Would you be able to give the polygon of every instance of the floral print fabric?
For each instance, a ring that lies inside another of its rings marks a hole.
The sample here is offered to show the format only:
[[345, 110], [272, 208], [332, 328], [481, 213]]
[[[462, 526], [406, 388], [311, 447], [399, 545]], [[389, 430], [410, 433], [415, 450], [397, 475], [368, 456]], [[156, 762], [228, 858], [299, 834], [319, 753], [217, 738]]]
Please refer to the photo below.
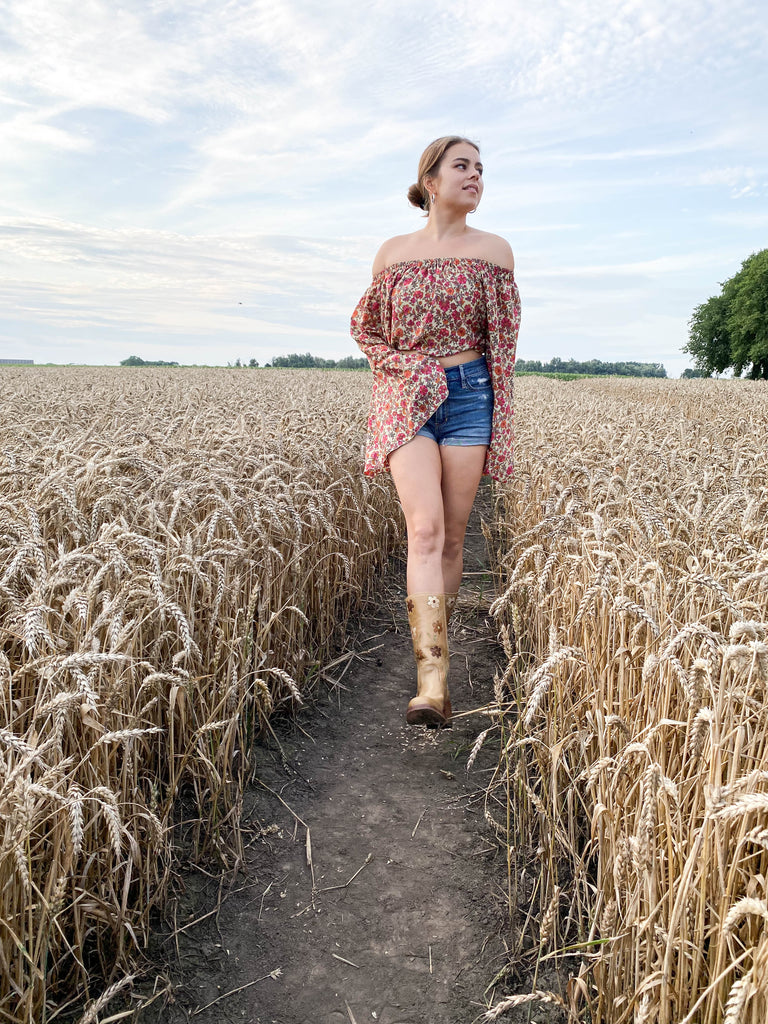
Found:
[[387, 470], [390, 453], [411, 439], [448, 396], [445, 373], [437, 358], [476, 348], [486, 355], [494, 393], [492, 436], [483, 472], [501, 481], [513, 474], [513, 376], [520, 315], [520, 300], [512, 271], [478, 258], [435, 258], [394, 263], [376, 276], [358, 304], [352, 316], [351, 334], [368, 359], [373, 372], [373, 387], [369, 414], [365, 466], [366, 476]]

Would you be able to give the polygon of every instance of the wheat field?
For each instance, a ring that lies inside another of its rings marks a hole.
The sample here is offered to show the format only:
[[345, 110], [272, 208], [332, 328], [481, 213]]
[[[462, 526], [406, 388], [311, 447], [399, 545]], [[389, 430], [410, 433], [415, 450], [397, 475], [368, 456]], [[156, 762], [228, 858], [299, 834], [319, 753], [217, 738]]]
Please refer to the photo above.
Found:
[[[234, 868], [243, 854], [238, 824], [249, 751], [274, 710], [301, 702], [319, 679], [352, 610], [374, 594], [376, 571], [402, 536], [390, 478], [363, 479], [361, 461], [369, 382], [366, 374], [292, 370], [0, 369], [0, 1004], [0, 1019], [16, 1024], [72, 1018], [91, 1024], [130, 977], [133, 953], [147, 938], [151, 911], [162, 903], [177, 857], [174, 837], [183, 814], [200, 854]], [[511, 960], [534, 965], [534, 989], [551, 959], [573, 975], [567, 994], [571, 1019], [599, 1024], [764, 1024], [768, 1010], [768, 537], [768, 388], [758, 382], [592, 380], [566, 383], [524, 378], [517, 385], [517, 476], [496, 491], [491, 539], [499, 594], [492, 608], [506, 656], [477, 745], [500, 739], [500, 760], [487, 795], [486, 816], [507, 854], [510, 908], [530, 907], [511, 921]], [[487, 1011], [489, 1021], [526, 1001], [561, 999], [544, 991], [512, 995]]]
[[369, 596], [375, 573], [400, 535], [399, 516], [388, 479], [365, 480], [360, 472], [369, 384], [367, 374], [297, 371], [8, 368], [0, 371], [0, 873], [0, 1019], [18, 1024], [54, 1020], [81, 1004], [87, 1024], [128, 978], [132, 951], [146, 940], [151, 910], [162, 901], [174, 862], [173, 835], [181, 807], [199, 825], [195, 839], [201, 853], [233, 867], [242, 855], [238, 818], [250, 747], [275, 708], [300, 702], [342, 635], [349, 613]]
[[[512, 958], [527, 958], [539, 976], [553, 959], [573, 975], [567, 992], [571, 1019], [610, 1024], [764, 1024], [768, 1016], [768, 387], [759, 381], [589, 381], [567, 384], [525, 378], [517, 389], [517, 477], [511, 487], [497, 493], [495, 538], [498, 596], [492, 608], [506, 652], [506, 668], [496, 681], [488, 737], [499, 736], [501, 756], [487, 799], [487, 817], [507, 850], [510, 907], [532, 907], [516, 920]], [[523, 994], [501, 1001], [485, 1015], [491, 1021], [530, 997]], [[530, 877], [532, 859], [541, 871]]]

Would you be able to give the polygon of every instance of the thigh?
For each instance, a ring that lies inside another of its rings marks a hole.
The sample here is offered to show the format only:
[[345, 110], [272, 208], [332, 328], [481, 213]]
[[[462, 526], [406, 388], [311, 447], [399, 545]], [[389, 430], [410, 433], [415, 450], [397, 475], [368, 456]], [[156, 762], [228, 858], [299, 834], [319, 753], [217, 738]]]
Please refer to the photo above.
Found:
[[443, 523], [443, 498], [441, 488], [442, 471], [441, 451], [435, 441], [423, 436], [417, 435], [410, 441], [390, 454], [389, 461], [391, 474], [396, 487], [407, 525], [411, 528], [417, 525]]
[[467, 446], [446, 445], [439, 447], [442, 463], [442, 479], [441, 483], [446, 539], [460, 542], [463, 538], [483, 471], [487, 449], [486, 445], [471, 445]]

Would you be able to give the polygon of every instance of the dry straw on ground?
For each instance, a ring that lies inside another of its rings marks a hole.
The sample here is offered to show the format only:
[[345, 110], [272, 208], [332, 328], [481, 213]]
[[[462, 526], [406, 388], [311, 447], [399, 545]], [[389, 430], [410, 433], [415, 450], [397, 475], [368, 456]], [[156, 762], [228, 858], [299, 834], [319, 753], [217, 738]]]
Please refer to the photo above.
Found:
[[173, 861], [172, 833], [181, 805], [199, 822], [197, 843], [231, 865], [241, 856], [237, 818], [250, 745], [274, 708], [300, 698], [400, 532], [389, 480], [367, 481], [360, 472], [369, 378], [362, 374], [265, 371], [35, 369], [0, 372], [0, 864], [0, 1018], [15, 1024], [54, 1020], [73, 993], [98, 1002], [111, 982], [119, 990], [132, 949], [146, 937], [150, 910], [162, 899]]
[[[573, 384], [526, 380], [518, 387], [517, 481], [499, 496], [498, 551], [500, 594], [493, 608], [509, 658], [506, 671], [496, 684], [497, 703], [489, 708], [502, 738], [502, 756], [488, 799], [488, 814], [508, 845], [511, 905], [523, 899], [538, 909], [520, 925], [517, 950], [539, 960], [555, 951], [581, 975], [571, 987], [574, 1008], [605, 1024], [763, 1024], [768, 1017], [768, 412], [768, 388], [761, 382], [590, 381]], [[528, 887], [527, 872], [532, 856], [541, 864], [541, 875]], [[551, 907], [546, 935], [539, 928]]]

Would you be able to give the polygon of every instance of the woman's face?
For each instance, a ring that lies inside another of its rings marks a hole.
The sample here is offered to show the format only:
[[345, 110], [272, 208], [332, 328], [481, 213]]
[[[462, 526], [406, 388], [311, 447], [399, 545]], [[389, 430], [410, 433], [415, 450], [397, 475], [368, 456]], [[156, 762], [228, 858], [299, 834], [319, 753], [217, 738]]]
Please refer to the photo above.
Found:
[[473, 211], [477, 206], [483, 193], [482, 164], [477, 150], [468, 143], [456, 143], [447, 149], [439, 166], [437, 175], [431, 178], [427, 178], [425, 182], [429, 191], [436, 196], [437, 204], [457, 206], [464, 210]]

